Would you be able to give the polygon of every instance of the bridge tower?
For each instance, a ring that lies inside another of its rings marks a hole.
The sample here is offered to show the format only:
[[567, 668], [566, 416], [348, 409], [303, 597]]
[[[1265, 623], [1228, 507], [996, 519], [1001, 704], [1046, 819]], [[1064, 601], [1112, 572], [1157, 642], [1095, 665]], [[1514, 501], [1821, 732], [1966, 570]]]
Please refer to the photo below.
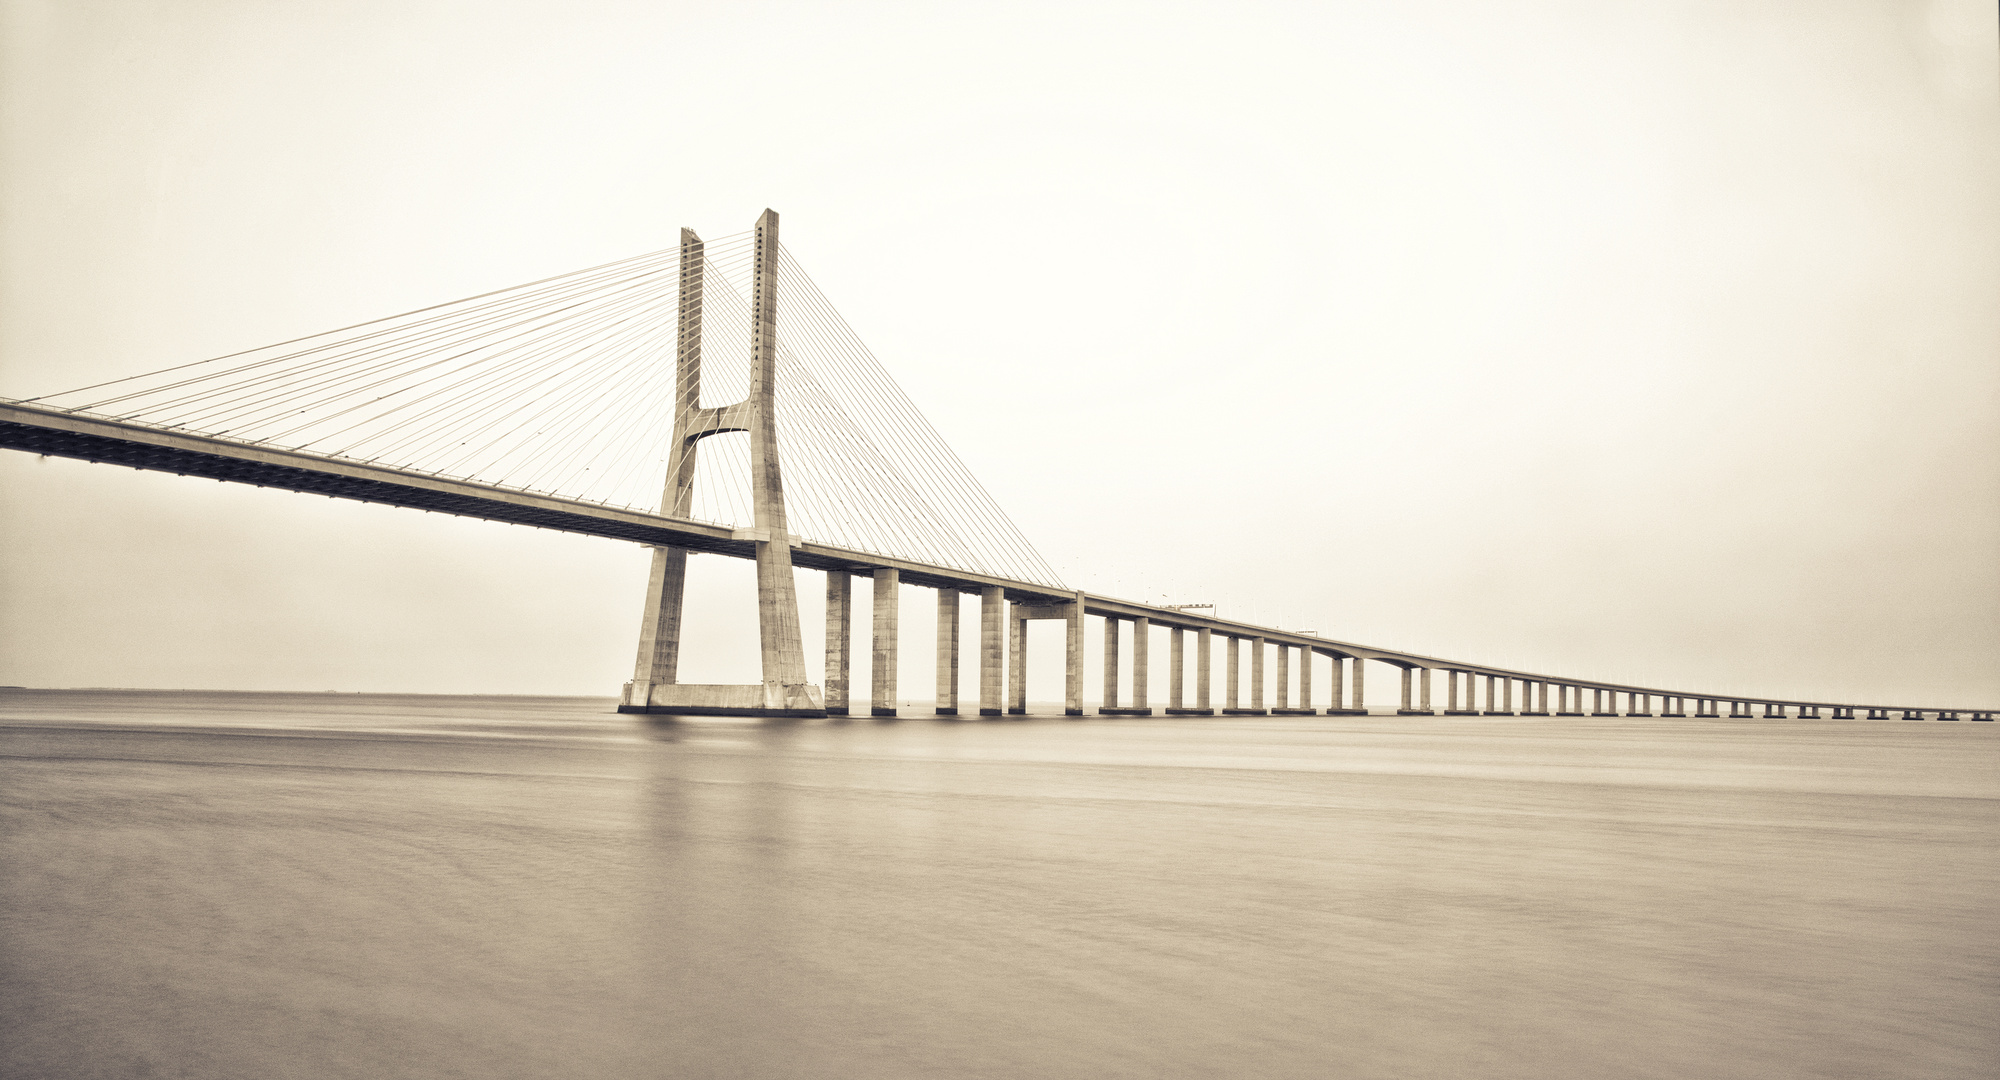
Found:
[[633, 681], [625, 685], [618, 711], [712, 715], [815, 717], [826, 715], [821, 689], [806, 680], [776, 432], [775, 412], [778, 214], [766, 208], [755, 225], [751, 308], [751, 373], [748, 397], [733, 405], [711, 408], [700, 407], [704, 244], [692, 230], [681, 230], [674, 429], [660, 513], [685, 519], [691, 512], [697, 447], [701, 439], [726, 432], [746, 431], [750, 439], [753, 528], [738, 531], [755, 541], [762, 682], [754, 685], [686, 684], [677, 679], [688, 550], [672, 546], [654, 547]]

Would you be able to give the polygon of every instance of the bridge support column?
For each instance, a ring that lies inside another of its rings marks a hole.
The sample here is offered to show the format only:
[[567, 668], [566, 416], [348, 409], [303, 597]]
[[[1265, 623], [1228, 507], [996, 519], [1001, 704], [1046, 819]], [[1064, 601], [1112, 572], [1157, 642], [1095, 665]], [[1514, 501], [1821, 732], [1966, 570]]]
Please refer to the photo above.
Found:
[[1331, 664], [1330, 670], [1329, 701], [1328, 715], [1346, 715], [1351, 714], [1355, 711], [1344, 706], [1348, 680], [1345, 676], [1346, 657], [1333, 652], [1329, 657]]
[[843, 571], [828, 571], [826, 575], [825, 648], [824, 682], [826, 710], [829, 715], [849, 715], [852, 637], [852, 575]]
[[1100, 711], [1117, 708], [1119, 704], [1120, 634], [1117, 618], [1107, 615], [1103, 621], [1103, 679], [1102, 698]]
[[1280, 643], [1276, 646], [1278, 662], [1276, 677], [1276, 705], [1269, 711], [1274, 715], [1310, 715], [1315, 712], [1310, 706], [1312, 653], [1310, 648], [1305, 646], [1297, 647], [1299, 658], [1299, 705], [1293, 706], [1291, 696], [1291, 656], [1294, 646]]
[[1485, 710], [1483, 715], [1511, 715], [1511, 709], [1502, 709], [1502, 696], [1507, 681], [1505, 677], [1488, 674], [1486, 678]]
[[1651, 695], [1637, 694], [1629, 694], [1628, 715], [1632, 716], [1651, 717]]
[[1150, 642], [1150, 620], [1145, 617], [1134, 618], [1132, 707], [1136, 710], [1145, 710], [1150, 714], [1149, 695], [1150, 668], [1149, 664]]
[[1106, 618], [1106, 704], [1100, 709], [1101, 713], [1121, 715], [1152, 715], [1152, 710], [1148, 704], [1150, 621], [1146, 616], [1133, 618], [1132, 667], [1133, 671], [1131, 705], [1127, 707], [1118, 707], [1116, 697], [1118, 689], [1118, 669], [1116, 620]]
[[1250, 709], [1253, 714], [1264, 715], [1267, 711], [1264, 704], [1265, 692], [1265, 666], [1266, 640], [1260, 636], [1250, 638], [1251, 662], [1251, 692]]
[[1430, 705], [1430, 669], [1426, 667], [1401, 666], [1402, 703], [1398, 710], [1398, 715], [1434, 715]]
[[1275, 648], [1276, 661], [1275, 704], [1274, 711], [1290, 709], [1290, 646], [1280, 642]]
[[1351, 712], [1357, 715], [1366, 715], [1367, 709], [1365, 702], [1365, 659], [1359, 656], [1354, 656], [1352, 664]]
[[1593, 689], [1593, 716], [1616, 716], [1616, 692], [1599, 689]]
[[1027, 695], [1026, 678], [1026, 650], [1028, 631], [1028, 620], [1022, 617], [1022, 603], [1010, 603], [1008, 612], [1009, 632], [1009, 697], [1008, 714], [1013, 715], [1025, 715]]
[[871, 716], [892, 717], [898, 715], [897, 702], [899, 650], [899, 625], [900, 571], [892, 568], [878, 568], [873, 571], [873, 630], [871, 688]]
[[1185, 645], [1183, 628], [1177, 626], [1170, 629], [1169, 678], [1169, 696], [1167, 709], [1170, 714], [1184, 711]]
[[1004, 590], [999, 586], [982, 587], [980, 603], [980, 683], [979, 716], [998, 716], [1004, 713], [1003, 695], [1005, 643], [1004, 633], [1005, 611]]
[[[1079, 590], [1066, 613], [1066, 661], [1065, 716], [1082, 716], [1084, 712], [1083, 696], [1085, 651], [1085, 611], [1084, 594]], [[1025, 696], [1022, 703], [1025, 712]]]
[[1211, 629], [1202, 628], [1197, 631], [1196, 648], [1196, 695], [1195, 708], [1202, 714], [1212, 714], [1211, 693], [1212, 638]]
[[960, 614], [959, 593], [954, 589], [938, 589], [937, 604], [936, 714], [954, 716], [959, 714], [959, 648]]
[[1232, 635], [1226, 638], [1226, 661], [1225, 714], [1239, 712], [1240, 658], [1240, 639]]

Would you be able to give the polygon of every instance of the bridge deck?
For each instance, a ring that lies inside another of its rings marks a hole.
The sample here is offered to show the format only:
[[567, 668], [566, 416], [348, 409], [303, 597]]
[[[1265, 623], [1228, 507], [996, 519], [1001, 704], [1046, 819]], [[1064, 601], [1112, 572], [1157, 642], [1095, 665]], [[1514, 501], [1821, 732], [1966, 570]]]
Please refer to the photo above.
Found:
[[[0, 400], [0, 448], [538, 527], [651, 545], [667, 545], [745, 559], [755, 558], [755, 531], [390, 467], [131, 423]], [[1155, 625], [1222, 634], [1312, 650], [1323, 655], [1374, 660], [1406, 668], [1427, 668], [1619, 693], [1811, 708], [1867, 708], [1891, 711], [1939, 711], [1937, 706], [1851, 706], [1845, 703], [1695, 693], [1555, 677], [1376, 648], [1194, 614], [1188, 612], [795, 539], [791, 561], [804, 568], [866, 573], [878, 567], [898, 569], [902, 582], [925, 587], [974, 591], [998, 585], [1009, 599], [1035, 604], [1083, 602], [1086, 614], [1126, 619], [1145, 618]]]

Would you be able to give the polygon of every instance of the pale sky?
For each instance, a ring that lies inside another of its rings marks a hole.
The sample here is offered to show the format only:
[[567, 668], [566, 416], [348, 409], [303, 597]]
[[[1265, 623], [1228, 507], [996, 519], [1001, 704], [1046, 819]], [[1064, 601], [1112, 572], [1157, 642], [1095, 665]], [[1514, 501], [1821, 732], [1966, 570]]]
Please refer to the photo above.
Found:
[[[1481, 663], [1731, 693], [2000, 707], [2000, 50], [1991, 3], [1610, 2], [1035, 5], [310, 2], [0, 2], [0, 396], [25, 397], [239, 350], [673, 245], [682, 225], [720, 236], [779, 209], [787, 247], [1070, 586], [1155, 602], [1214, 601], [1226, 616]], [[630, 674], [647, 553], [633, 545], [6, 452], [0, 466], [0, 684], [612, 694]], [[697, 558], [687, 681], [753, 681], [756, 665], [748, 564]], [[906, 591], [903, 695], [928, 696], [931, 600]], [[1057, 696], [1053, 651], [1038, 639], [1036, 698]], [[800, 574], [805, 623], [816, 630], [818, 575]]]

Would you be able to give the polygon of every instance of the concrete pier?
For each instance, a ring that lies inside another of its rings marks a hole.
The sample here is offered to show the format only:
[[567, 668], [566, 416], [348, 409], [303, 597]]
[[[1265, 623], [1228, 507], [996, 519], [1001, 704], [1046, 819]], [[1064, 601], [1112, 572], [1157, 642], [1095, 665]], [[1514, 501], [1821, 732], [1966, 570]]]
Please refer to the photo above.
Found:
[[1196, 688], [1195, 708], [1202, 714], [1212, 714], [1211, 689], [1212, 641], [1212, 631], [1208, 628], [1203, 628], [1197, 631]]
[[892, 568], [878, 568], [872, 571], [873, 589], [871, 696], [871, 715], [878, 717], [897, 717], [897, 672], [899, 661], [899, 624], [900, 572]]
[[1275, 691], [1274, 710], [1290, 708], [1290, 659], [1291, 647], [1280, 642], [1275, 649], [1276, 668], [1275, 675]]
[[[1336, 653], [1330, 653], [1331, 671], [1328, 715], [1356, 715], [1362, 711], [1358, 709], [1343, 704], [1349, 691], [1348, 685], [1352, 680], [1346, 677], [1344, 665], [1348, 662], [1348, 658]], [[1359, 658], [1353, 658], [1352, 662], [1358, 671], [1360, 662]]]
[[1113, 709], [1119, 707], [1120, 635], [1118, 619], [1108, 616], [1103, 619], [1103, 669], [1101, 709]]
[[1401, 673], [1401, 703], [1398, 709], [1398, 715], [1434, 715], [1429, 706], [1429, 668], [1422, 668], [1422, 707], [1418, 706], [1415, 694], [1415, 686], [1418, 669], [1407, 665], [1399, 665]]
[[[1085, 645], [1085, 594], [1078, 590], [1065, 615], [1066, 628], [1065, 715], [1081, 717], [1084, 713], [1083, 697]], [[1025, 708], [1025, 691], [1021, 702]]]
[[1119, 681], [1119, 633], [1115, 626], [1119, 620], [1107, 617], [1105, 645], [1105, 702], [1099, 713], [1110, 715], [1150, 716], [1153, 712], [1148, 703], [1150, 619], [1143, 617], [1133, 619], [1133, 681], [1130, 706], [1118, 705]]
[[[1476, 715], [1476, 710], [1471, 708], [1472, 681], [1473, 677], [1472, 673], [1446, 669], [1446, 704], [1445, 715]], [[1461, 681], [1465, 687], [1461, 698]]]
[[959, 650], [960, 615], [959, 593], [954, 589], [941, 589], [937, 597], [936, 658], [936, 715], [955, 716], [959, 714], [959, 683], [960, 679]]
[[1133, 662], [1132, 709], [1150, 716], [1149, 697], [1150, 670], [1149, 665], [1150, 639], [1150, 619], [1143, 617], [1133, 619]]
[[1249, 638], [1250, 658], [1250, 697], [1249, 710], [1251, 714], [1260, 715], [1268, 714], [1265, 705], [1265, 667], [1266, 639], [1260, 636]]
[[1507, 678], [1488, 674], [1486, 678], [1486, 706], [1484, 716], [1513, 715], [1511, 708], [1502, 708], [1502, 695], [1506, 688]]
[[1651, 695], [1633, 694], [1630, 696], [1630, 705], [1627, 716], [1651, 717]]
[[829, 716], [849, 715], [852, 641], [852, 575], [842, 571], [827, 571], [826, 576], [824, 689], [826, 710]]
[[979, 716], [997, 716], [1005, 714], [1003, 701], [1006, 605], [1003, 588], [996, 586], [982, 588], [980, 602], [980, 681]]
[[1239, 712], [1240, 660], [1240, 639], [1232, 635], [1226, 638], [1225, 695], [1224, 714], [1232, 714]]
[[1010, 715], [1026, 715], [1026, 657], [1027, 621], [1020, 616], [1023, 605], [1017, 602], [1009, 604], [1009, 673], [1008, 688], [1009, 702], [1007, 710]]
[[1294, 646], [1277, 643], [1276, 703], [1269, 711], [1271, 715], [1297, 716], [1314, 714], [1315, 710], [1309, 707], [1311, 661], [1310, 649], [1299, 647], [1300, 661], [1299, 675], [1300, 685], [1300, 705], [1292, 705], [1290, 694], [1291, 682], [1291, 653]]
[[1184, 629], [1178, 626], [1170, 628], [1169, 639], [1169, 696], [1167, 709], [1169, 713], [1181, 712], [1184, 708], [1185, 649]]

